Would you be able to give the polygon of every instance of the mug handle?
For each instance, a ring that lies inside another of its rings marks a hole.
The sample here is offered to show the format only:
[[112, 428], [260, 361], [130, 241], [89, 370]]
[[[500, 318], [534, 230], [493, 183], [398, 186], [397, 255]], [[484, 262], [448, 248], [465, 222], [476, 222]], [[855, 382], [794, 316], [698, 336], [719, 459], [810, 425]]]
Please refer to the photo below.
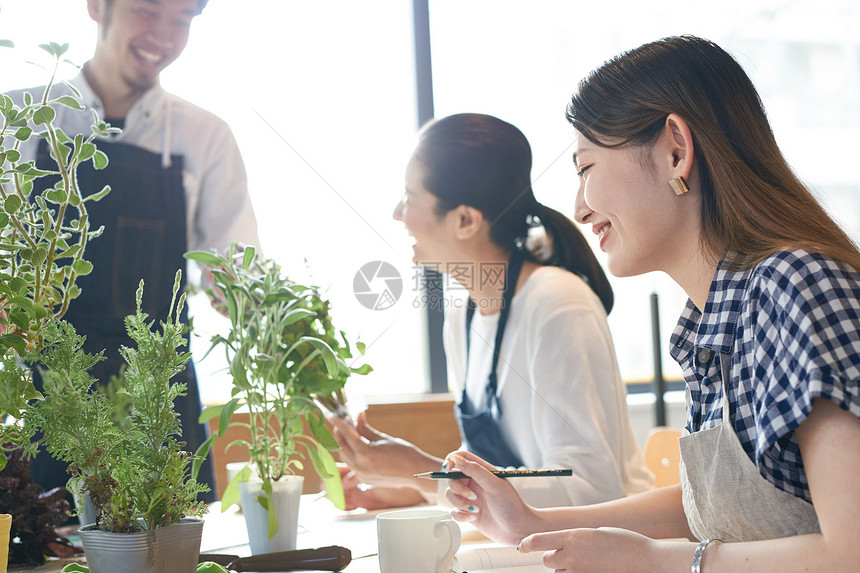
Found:
[[450, 518], [437, 522], [434, 528], [436, 537], [442, 537], [440, 531], [446, 528], [450, 539], [450, 545], [445, 554], [437, 563], [436, 573], [450, 573], [451, 569], [448, 566], [459, 548], [461, 543], [461, 534], [460, 527]]

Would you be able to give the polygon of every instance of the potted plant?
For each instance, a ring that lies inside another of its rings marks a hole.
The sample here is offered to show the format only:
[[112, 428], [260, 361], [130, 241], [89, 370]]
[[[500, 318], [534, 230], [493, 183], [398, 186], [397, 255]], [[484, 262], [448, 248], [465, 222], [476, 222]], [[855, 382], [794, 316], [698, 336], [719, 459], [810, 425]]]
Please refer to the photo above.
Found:
[[[102, 199], [110, 192], [109, 186], [87, 195], [77, 186], [76, 171], [83, 162], [91, 161], [96, 169], [103, 169], [108, 163], [107, 156], [96, 148], [95, 139], [119, 131], [94, 116], [91, 136], [71, 138], [52, 124], [57, 106], [84, 109], [74, 97], [50, 98], [53, 76], [41, 97], [35, 99], [27, 92], [20, 107], [4, 94], [0, 96], [0, 203], [0, 330], [0, 345], [4, 366], [2, 371], [4, 392], [0, 413], [20, 419], [30, 400], [37, 397], [23, 364], [13, 365], [15, 357], [41, 345], [43, 328], [48, 320], [62, 318], [71, 301], [81, 293], [75, 279], [91, 272], [92, 264], [83, 258], [87, 243], [100, 235], [103, 229], [91, 230], [86, 204]], [[45, 138], [58, 167], [52, 171], [37, 169], [33, 161], [20, 163], [19, 145], [33, 137]], [[2, 427], [1, 444], [24, 444], [16, 424]], [[69, 46], [52, 43], [40, 46], [53, 57], [55, 72]], [[59, 176], [55, 185], [39, 194], [33, 194], [33, 180], [45, 176]], [[6, 458], [0, 456], [0, 470]]]
[[[302, 489], [300, 476], [293, 476], [294, 470], [303, 467], [299, 455], [304, 452], [323, 480], [329, 497], [336, 506], [344, 508], [343, 492], [335, 462], [330, 452], [339, 448], [326, 426], [320, 401], [333, 406], [344, 402], [343, 387], [350, 374], [365, 374], [371, 371], [370, 366], [353, 367], [351, 346], [345, 334], [334, 329], [330, 315], [330, 305], [315, 288], [296, 283], [283, 274], [279, 265], [270, 259], [260, 260], [252, 246], [240, 251], [232, 244], [226, 253], [190, 252], [185, 256], [208, 267], [216, 292], [209, 292], [214, 300], [221, 300], [230, 320], [229, 333], [212, 337], [212, 348], [221, 346], [225, 352], [233, 383], [232, 398], [227, 404], [208, 408], [201, 416], [201, 422], [219, 417], [219, 427], [197, 453], [205, 454], [230, 425], [233, 414], [241, 407], [248, 411], [247, 439], [232, 443], [248, 447], [250, 462], [227, 487], [222, 498], [222, 511], [241, 497], [252, 553], [295, 549], [298, 504]], [[363, 354], [364, 346], [357, 342], [356, 347]], [[305, 422], [311, 433], [304, 433]]]
[[[34, 453], [33, 428], [20, 423], [33, 403], [41, 397], [33, 385], [29, 370], [22, 360], [24, 355], [41, 347], [46, 324], [63, 316], [72, 300], [80, 294], [75, 279], [90, 272], [93, 266], [83, 257], [87, 243], [101, 234], [101, 229], [91, 229], [86, 206], [106, 196], [110, 188], [85, 192], [77, 187], [76, 171], [82, 163], [89, 161], [99, 170], [107, 165], [107, 156], [96, 148], [94, 138], [118, 131], [94, 116], [91, 136], [71, 138], [53, 125], [56, 107], [61, 106], [83, 109], [74, 97], [50, 97], [53, 78], [69, 46], [52, 43], [39, 46], [50, 55], [52, 63], [51, 79], [45, 91], [35, 97], [27, 93], [18, 103], [0, 93], [0, 423], [0, 471], [5, 466], [7, 451], [26, 458]], [[65, 519], [61, 512], [51, 512], [52, 518], [30, 519], [35, 515], [45, 515], [38, 500], [30, 511], [20, 503], [14, 503], [17, 513], [11, 523], [11, 536], [15, 543], [34, 546], [16, 548], [12, 556], [43, 556], [48, 550], [47, 541], [57, 538], [52, 529]], [[58, 169], [49, 171], [36, 168], [33, 161], [21, 162], [20, 144], [35, 137], [47, 140]], [[43, 176], [58, 176], [58, 183], [38, 194], [33, 193], [33, 181]], [[34, 499], [38, 496], [17, 496], [10, 492], [9, 500]], [[21, 484], [28, 480], [13, 479], [9, 483]], [[32, 531], [35, 522], [42, 531]], [[12, 46], [4, 41], [0, 45]]]
[[68, 463], [74, 479], [90, 497], [99, 514], [98, 522], [82, 527], [80, 532], [91, 571], [187, 572], [196, 570], [203, 521], [184, 518], [202, 514], [206, 507], [197, 500], [197, 494], [208, 489], [191, 478], [192, 455], [183, 451], [184, 444], [177, 440], [181, 427], [172, 401], [186, 391], [185, 385], [170, 379], [183, 369], [191, 354], [183, 351], [185, 328], [179, 318], [185, 302], [185, 293], [177, 297], [181, 272], [177, 271], [169, 317], [156, 328], [141, 309], [143, 282], [137, 292], [137, 313], [126, 318], [126, 329], [137, 348], [123, 347], [120, 352], [128, 365], [114, 385], [113, 401], [104, 392], [92, 391], [96, 381], [87, 372], [101, 358], [82, 351], [83, 338], [77, 335], [72, 326], [59, 320], [46, 323], [42, 348], [27, 355], [39, 367], [44, 381], [44, 396], [27, 411], [24, 422], [42, 431], [46, 448], [52, 455]]

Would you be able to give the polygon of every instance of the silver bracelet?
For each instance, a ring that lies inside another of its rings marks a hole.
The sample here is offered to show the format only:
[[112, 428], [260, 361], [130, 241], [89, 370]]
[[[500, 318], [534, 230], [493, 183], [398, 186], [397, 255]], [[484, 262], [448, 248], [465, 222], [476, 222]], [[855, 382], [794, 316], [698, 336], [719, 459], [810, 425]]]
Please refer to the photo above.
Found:
[[706, 539], [700, 542], [695, 551], [692, 562], [691, 573], [701, 573], [701, 562], [705, 549], [712, 543], [723, 543], [722, 540], [712, 538], [710, 539]]

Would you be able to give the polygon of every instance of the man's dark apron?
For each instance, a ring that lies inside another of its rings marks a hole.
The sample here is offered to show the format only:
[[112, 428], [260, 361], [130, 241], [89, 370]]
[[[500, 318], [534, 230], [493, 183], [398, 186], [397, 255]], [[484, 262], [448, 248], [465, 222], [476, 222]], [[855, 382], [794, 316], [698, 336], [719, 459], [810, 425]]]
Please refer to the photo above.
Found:
[[[461, 399], [455, 411], [466, 449], [498, 467], [522, 467], [522, 461], [511, 449], [502, 434], [499, 424], [502, 413], [498, 389], [497, 368], [505, 328], [523, 261], [522, 253], [516, 252], [510, 258], [506, 271], [502, 305], [496, 331], [490, 374], [486, 388], [485, 408], [477, 412], [467, 396], [465, 378]], [[467, 309], [466, 324], [467, 367], [466, 374], [468, 378], [468, 366], [471, 324], [475, 310], [475, 303], [470, 298]]]
[[[84, 350], [93, 354], [104, 349], [106, 359], [92, 369], [91, 374], [102, 384], [118, 373], [123, 362], [118, 350], [121, 345], [135, 347], [125, 330], [124, 317], [136, 311], [135, 293], [142, 278], [145, 282], [142, 309], [156, 322], [167, 318], [176, 270], [183, 269], [182, 285], [184, 289], [186, 262], [182, 255], [187, 251], [186, 210], [182, 174], [183, 156], [173, 156], [170, 167], [162, 167], [161, 156], [132, 145], [99, 141], [98, 145], [109, 157], [108, 168], [98, 171], [88, 162], [78, 169], [78, 182], [84, 196], [97, 192], [105, 185], [111, 185], [112, 192], [100, 201], [87, 203], [91, 229], [104, 225], [104, 234], [88, 243], [83, 257], [93, 263], [93, 273], [76, 280], [82, 294], [72, 301], [64, 319], [74, 325], [78, 334], [86, 336]], [[172, 379], [187, 384], [187, 395], [176, 399], [175, 405], [182, 424], [185, 449], [193, 453], [206, 438], [206, 429], [197, 422], [201, 408], [194, 366], [190, 361], [185, 370]], [[35, 481], [47, 489], [65, 484], [68, 479], [64, 464], [42, 452], [33, 463], [31, 471]], [[45, 169], [57, 169], [43, 140], [39, 146], [37, 165]], [[211, 462], [208, 458], [201, 468], [198, 480], [213, 485]], [[187, 305], [180, 319], [188, 325]], [[42, 382], [34, 375], [34, 382], [40, 387]], [[48, 181], [41, 181], [42, 190]]]

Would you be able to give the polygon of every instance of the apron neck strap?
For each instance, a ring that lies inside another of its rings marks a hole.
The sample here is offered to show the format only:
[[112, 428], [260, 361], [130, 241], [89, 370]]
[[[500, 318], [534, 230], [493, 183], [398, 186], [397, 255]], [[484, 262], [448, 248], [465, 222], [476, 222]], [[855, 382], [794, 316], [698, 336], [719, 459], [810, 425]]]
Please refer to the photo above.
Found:
[[[515, 251], [510, 258], [506, 270], [504, 287], [502, 299], [502, 305], [496, 330], [492, 360], [488, 383], [486, 387], [487, 404], [490, 408], [497, 399], [497, 369], [504, 332], [524, 259], [521, 252]], [[468, 377], [468, 365], [469, 361], [471, 324], [475, 312], [476, 306], [473, 300], [469, 297], [466, 319], [466, 347], [467, 351], [466, 362], [466, 373]], [[464, 380], [463, 393], [463, 398], [466, 398], [466, 385]]]

